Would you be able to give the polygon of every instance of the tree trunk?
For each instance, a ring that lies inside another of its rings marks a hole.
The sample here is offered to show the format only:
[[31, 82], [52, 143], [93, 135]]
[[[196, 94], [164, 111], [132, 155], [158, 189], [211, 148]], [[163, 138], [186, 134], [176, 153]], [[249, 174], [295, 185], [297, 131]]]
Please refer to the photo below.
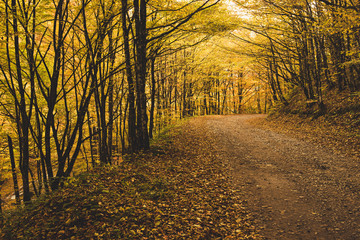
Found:
[[[153, 138], [154, 120], [155, 101], [156, 89], [155, 69], [155, 61], [156, 59], [154, 55], [151, 59], [151, 98], [150, 118], [149, 127], [149, 138]], [[156, 54], [155, 52], [154, 54]]]
[[14, 188], [16, 203], [18, 205], [20, 205], [20, 197], [18, 184], [16, 171], [15, 158], [14, 159], [13, 145], [12, 140], [10, 136], [8, 136], [8, 140], [9, 152], [11, 163], [12, 174], [13, 178]]
[[121, 14], [122, 16], [122, 23], [123, 35], [124, 47], [126, 74], [128, 85], [128, 106], [129, 110], [128, 121], [128, 129], [129, 149], [133, 152], [138, 151], [138, 142], [136, 130], [136, 120], [135, 97], [135, 89], [131, 64], [131, 59], [129, 41], [129, 29], [126, 18], [127, 18], [128, 5], [127, 0], [121, 0], [122, 6]]

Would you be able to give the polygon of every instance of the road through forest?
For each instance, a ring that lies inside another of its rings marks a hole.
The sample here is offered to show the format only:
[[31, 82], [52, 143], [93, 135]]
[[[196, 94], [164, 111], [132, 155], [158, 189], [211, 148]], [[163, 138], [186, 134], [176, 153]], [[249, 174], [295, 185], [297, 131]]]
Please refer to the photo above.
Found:
[[210, 116], [200, 118], [207, 135], [212, 138], [217, 157], [223, 160], [227, 170], [233, 181], [234, 186], [247, 201], [247, 207], [256, 220], [257, 225], [266, 239], [360, 239], [360, 183], [359, 160], [331, 153], [325, 146], [319, 146], [268, 130], [261, 129], [247, 122], [252, 119], [266, 116], [262, 115], [233, 115], [231, 116]]

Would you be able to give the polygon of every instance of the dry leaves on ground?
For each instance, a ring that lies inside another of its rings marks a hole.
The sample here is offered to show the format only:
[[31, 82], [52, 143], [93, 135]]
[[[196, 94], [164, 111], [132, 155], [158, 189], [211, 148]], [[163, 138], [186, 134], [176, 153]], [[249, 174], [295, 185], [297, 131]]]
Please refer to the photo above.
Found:
[[237, 193], [231, 189], [229, 181], [223, 173], [223, 166], [212, 154], [211, 146], [202, 137], [202, 133], [193, 125], [186, 123], [183, 127], [177, 129], [177, 134], [167, 137], [155, 145], [151, 152], [130, 156], [119, 166], [98, 169], [69, 180], [64, 188], [29, 207], [27, 210], [20, 210], [9, 219], [5, 219], [0, 235], [2, 239], [156, 239], [260, 239], [253, 225], [251, 218], [242, 205], [242, 201]]

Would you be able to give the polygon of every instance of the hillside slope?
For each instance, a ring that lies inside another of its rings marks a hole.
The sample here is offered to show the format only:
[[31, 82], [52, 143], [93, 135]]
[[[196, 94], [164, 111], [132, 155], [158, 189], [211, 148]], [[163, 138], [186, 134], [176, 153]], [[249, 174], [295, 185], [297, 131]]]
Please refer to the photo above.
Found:
[[332, 149], [333, 152], [339, 153], [354, 157], [360, 157], [360, 95], [357, 93], [353, 93], [345, 91], [340, 93], [333, 91], [329, 91], [324, 97], [324, 108], [322, 112], [316, 104], [308, 104], [301, 94], [294, 92], [287, 106], [281, 105], [276, 106], [266, 119], [256, 119], [253, 123], [260, 127], [264, 127], [284, 133], [294, 135], [301, 139], [309, 140]]

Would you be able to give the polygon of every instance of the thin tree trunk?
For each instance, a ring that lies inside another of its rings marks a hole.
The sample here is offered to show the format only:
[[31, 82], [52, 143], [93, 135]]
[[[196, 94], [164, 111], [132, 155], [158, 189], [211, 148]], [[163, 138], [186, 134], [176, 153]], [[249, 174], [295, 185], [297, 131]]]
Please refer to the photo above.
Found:
[[16, 204], [19, 205], [20, 205], [20, 196], [18, 183], [17, 179], [16, 168], [14, 154], [13, 149], [13, 145], [12, 140], [10, 136], [8, 136], [8, 140], [9, 152], [11, 163], [12, 172], [14, 187], [15, 196], [16, 200]]
[[[151, 59], [151, 87], [152, 85], [151, 92], [151, 104], [150, 113], [149, 132], [149, 138], [153, 138], [154, 120], [155, 101], [156, 89], [155, 69], [155, 61], [156, 59], [154, 55]], [[154, 54], [156, 54], [155, 52]]]
[[123, 33], [124, 49], [126, 69], [126, 73], [128, 85], [128, 106], [129, 110], [128, 123], [128, 129], [129, 149], [133, 152], [138, 150], [138, 140], [136, 130], [136, 122], [135, 99], [135, 92], [134, 94], [135, 89], [132, 70], [131, 63], [131, 59], [129, 41], [129, 27], [127, 26], [127, 22], [126, 18], [127, 18], [128, 5], [127, 0], [121, 0], [122, 6], [121, 15], [122, 13], [122, 25]]

